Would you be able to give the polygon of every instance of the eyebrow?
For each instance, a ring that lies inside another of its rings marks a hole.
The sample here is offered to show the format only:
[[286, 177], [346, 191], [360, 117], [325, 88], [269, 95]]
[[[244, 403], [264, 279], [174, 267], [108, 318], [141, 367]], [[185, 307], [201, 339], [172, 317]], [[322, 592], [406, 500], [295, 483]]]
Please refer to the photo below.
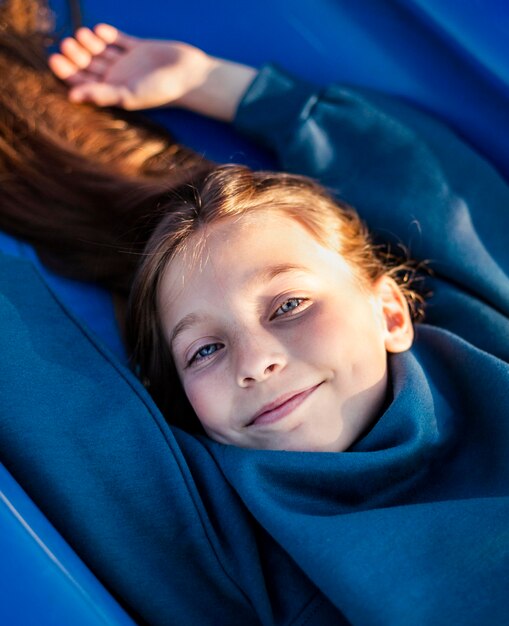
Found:
[[[249, 277], [247, 283], [258, 283], [269, 282], [279, 275], [293, 271], [302, 271], [309, 272], [307, 268], [301, 265], [285, 263], [265, 267], [260, 270]], [[170, 346], [172, 346], [177, 336], [194, 325], [207, 320], [206, 316], [196, 313], [189, 313], [182, 318], [176, 325], [171, 334], [170, 339]]]
[[172, 332], [170, 339], [170, 347], [172, 345], [178, 335], [194, 325], [204, 320], [204, 316], [194, 313], [190, 313], [183, 317], [176, 325]]
[[302, 271], [309, 272], [309, 269], [301, 265], [297, 264], [284, 263], [275, 265], [268, 266], [255, 273], [249, 280], [248, 282], [256, 282], [254, 283], [269, 281], [282, 274], [294, 271]]

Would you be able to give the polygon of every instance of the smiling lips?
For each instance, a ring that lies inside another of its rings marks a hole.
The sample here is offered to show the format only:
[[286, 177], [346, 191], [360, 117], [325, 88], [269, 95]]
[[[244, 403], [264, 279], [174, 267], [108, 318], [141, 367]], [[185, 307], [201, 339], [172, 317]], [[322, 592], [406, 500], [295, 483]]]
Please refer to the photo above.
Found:
[[248, 426], [261, 425], [266, 425], [271, 424], [281, 419], [290, 413], [303, 403], [322, 383], [298, 392], [293, 392], [282, 397], [274, 402], [263, 407], [261, 411], [249, 422]]

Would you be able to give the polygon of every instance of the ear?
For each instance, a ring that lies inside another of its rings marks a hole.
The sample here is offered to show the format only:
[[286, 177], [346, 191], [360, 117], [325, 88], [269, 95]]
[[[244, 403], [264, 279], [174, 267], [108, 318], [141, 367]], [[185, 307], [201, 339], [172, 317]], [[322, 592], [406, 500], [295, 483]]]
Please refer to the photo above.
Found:
[[411, 347], [414, 336], [414, 330], [407, 301], [397, 283], [391, 278], [384, 275], [375, 283], [375, 290], [381, 309], [384, 327], [384, 339], [387, 352], [395, 353], [405, 351]]

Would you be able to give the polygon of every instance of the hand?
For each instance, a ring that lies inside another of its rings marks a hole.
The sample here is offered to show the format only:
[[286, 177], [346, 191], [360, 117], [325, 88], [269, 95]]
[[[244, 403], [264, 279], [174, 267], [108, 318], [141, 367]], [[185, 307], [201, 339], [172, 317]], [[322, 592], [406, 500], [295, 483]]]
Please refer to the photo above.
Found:
[[76, 102], [92, 102], [100, 106], [117, 106], [130, 110], [149, 108], [168, 105], [190, 109], [202, 114], [228, 121], [232, 120], [243, 93], [256, 74], [253, 68], [212, 57], [197, 48], [181, 42], [139, 39], [122, 33], [112, 26], [100, 23], [92, 30], [83, 27], [77, 31], [74, 38], [67, 38], [62, 41], [59, 54], [52, 54], [49, 59], [49, 65], [53, 72], [70, 86], [69, 98]]

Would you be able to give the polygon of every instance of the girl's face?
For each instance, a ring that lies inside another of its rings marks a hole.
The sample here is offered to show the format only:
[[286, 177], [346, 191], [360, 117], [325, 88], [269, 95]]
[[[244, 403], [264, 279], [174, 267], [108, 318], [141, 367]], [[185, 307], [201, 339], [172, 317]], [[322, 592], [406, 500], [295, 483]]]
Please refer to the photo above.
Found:
[[207, 434], [216, 441], [248, 448], [313, 451], [344, 451], [370, 426], [381, 412], [387, 393], [387, 351], [403, 351], [412, 344], [413, 331], [405, 301], [394, 281], [384, 276], [370, 288], [362, 285], [340, 254], [323, 246], [297, 221], [280, 213], [262, 211], [238, 218], [230, 218], [209, 228], [197, 262], [187, 254], [179, 255], [165, 271], [159, 293], [160, 317], [184, 390]]

